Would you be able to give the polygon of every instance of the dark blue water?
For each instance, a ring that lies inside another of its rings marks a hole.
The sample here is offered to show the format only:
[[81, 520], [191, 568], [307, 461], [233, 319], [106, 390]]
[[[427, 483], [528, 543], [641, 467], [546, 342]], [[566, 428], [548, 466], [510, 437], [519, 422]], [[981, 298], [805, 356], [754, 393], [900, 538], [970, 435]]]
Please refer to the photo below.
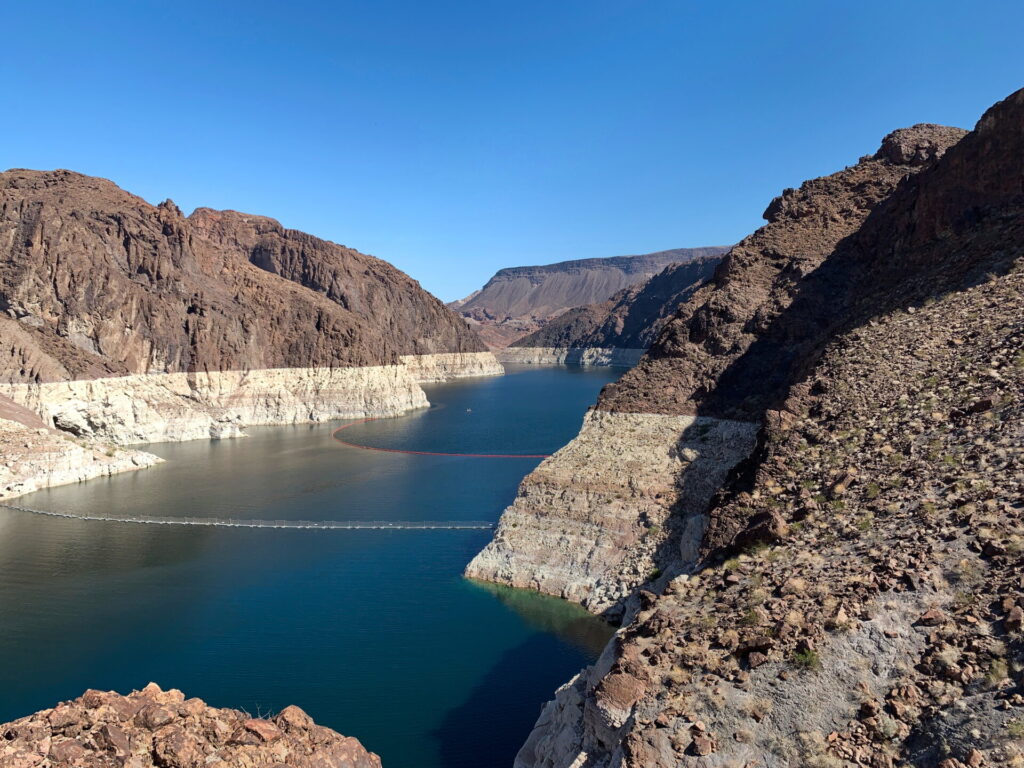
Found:
[[[94, 688], [128, 691], [152, 680], [220, 705], [266, 714], [292, 703], [382, 755], [386, 768], [491, 768], [508, 765], [553, 690], [595, 657], [609, 635], [609, 628], [574, 606], [552, 598], [468, 582], [459, 575], [467, 562], [488, 540], [489, 531], [399, 531], [182, 528], [50, 518], [0, 510], [0, 723]], [[378, 453], [349, 448], [330, 438], [336, 424], [256, 429], [244, 440], [152, 445], [168, 462], [153, 469], [32, 494], [23, 499], [25, 506], [90, 513], [344, 520], [495, 520], [538, 459], [482, 459]], [[341, 433], [350, 441], [383, 447], [450, 452], [550, 453], [572, 438], [595, 395], [616, 374], [597, 368], [513, 368], [507, 376], [427, 387], [433, 410], [352, 427]]]

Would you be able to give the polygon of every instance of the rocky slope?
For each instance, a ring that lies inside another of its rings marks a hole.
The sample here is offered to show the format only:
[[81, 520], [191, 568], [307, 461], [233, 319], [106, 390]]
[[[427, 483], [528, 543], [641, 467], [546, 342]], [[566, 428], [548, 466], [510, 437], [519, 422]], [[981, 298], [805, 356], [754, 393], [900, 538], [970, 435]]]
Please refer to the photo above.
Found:
[[720, 256], [705, 256], [669, 266], [643, 283], [619, 291], [606, 302], [571, 309], [550, 321], [538, 330], [514, 342], [498, 355], [504, 362], [607, 364], [631, 368], [658, 336], [665, 323], [714, 273], [721, 260]]
[[163, 691], [153, 683], [124, 697], [114, 692], [88, 691], [77, 699], [0, 726], [0, 764], [6, 768], [49, 768], [55, 766], [149, 768], [278, 768], [381, 768], [380, 757], [364, 749], [358, 741], [317, 724], [298, 707], [288, 706], [272, 719], [254, 718], [238, 710], [212, 708], [196, 697], [188, 699], [178, 690]]
[[[731, 276], [718, 303], [710, 286], [701, 304], [684, 306], [637, 369], [604, 393], [599, 407], [623, 420], [646, 414], [748, 420], [758, 428], [754, 451], [734, 468], [703, 517], [707, 525], [688, 568], [654, 577], [627, 602], [627, 623], [597, 663], [557, 693], [520, 754], [517, 766], [657, 767], [662, 766], [967, 766], [1024, 765], [1024, 698], [1022, 694], [1024, 425], [1024, 91], [989, 109], [974, 131], [934, 161], [957, 136], [922, 126], [888, 138], [880, 154], [890, 161], [921, 162], [919, 171], [899, 181], [809, 269], [797, 253], [776, 264], [773, 251], [726, 263]], [[786, 214], [786, 196], [768, 209], [769, 217]], [[805, 199], [804, 213], [822, 212], [825, 202]], [[822, 244], [809, 230], [805, 242]]]
[[[786, 190], [764, 213], [769, 223], [733, 248], [707, 285], [701, 287], [665, 326], [659, 338], [634, 369], [604, 390], [597, 406], [600, 418], [590, 415], [580, 438], [587, 446], [572, 443], [524, 479], [515, 503], [506, 511], [492, 541], [468, 566], [467, 575], [517, 586], [531, 586], [579, 601], [589, 609], [618, 615], [624, 599], [657, 568], [670, 573], [692, 569], [706, 522], [706, 507], [719, 482], [753, 448], [762, 415], [742, 398], [720, 401], [713, 398], [717, 381], [794, 299], [803, 276], [815, 271], [844, 238], [851, 236], [904, 179], [928, 168], [965, 133], [958, 129], [923, 125], [894, 132], [885, 138], [878, 152], [833, 175], [805, 182], [799, 190]], [[642, 452], [635, 458], [646, 465], [642, 474], [622, 463], [635, 453], [628, 447], [646, 432]], [[745, 383], [755, 390], [783, 376], [781, 366]], [[580, 474], [577, 448], [589, 472]]]
[[0, 177], [0, 393], [41, 416], [45, 424], [98, 444], [236, 436], [246, 424], [286, 423], [394, 413], [427, 405], [418, 381], [501, 373], [501, 367], [465, 323], [412, 280], [383, 261], [284, 227], [270, 218], [200, 208], [187, 218], [170, 200], [154, 207], [108, 181], [69, 172], [12, 170]]
[[549, 265], [507, 268], [496, 273], [483, 288], [464, 299], [449, 305], [463, 316], [492, 348], [501, 348], [530, 333], [571, 308], [605, 302], [619, 291], [643, 282], [671, 264], [714, 258], [728, 250], [722, 246], [701, 248], [677, 249], [642, 255], [567, 261]]

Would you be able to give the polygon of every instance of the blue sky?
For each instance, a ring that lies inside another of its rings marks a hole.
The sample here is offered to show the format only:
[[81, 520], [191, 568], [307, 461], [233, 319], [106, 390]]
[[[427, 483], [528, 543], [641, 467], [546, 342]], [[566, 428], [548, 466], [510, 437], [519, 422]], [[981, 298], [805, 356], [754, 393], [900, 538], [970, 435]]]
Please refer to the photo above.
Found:
[[734, 242], [761, 224], [760, 213], [782, 188], [853, 163], [892, 129], [922, 121], [971, 127], [986, 107], [1024, 85], [1024, 4], [1018, 2], [830, 2], [717, 2], [594, 0], [290, 2], [133, 2], [13, 2], [4, 8], [5, 41], [0, 55], [5, 111], [0, 137], [0, 167], [68, 168], [110, 179], [154, 203], [170, 196], [187, 212], [204, 205], [270, 215], [283, 223], [388, 259], [446, 301], [467, 294], [504, 266]]

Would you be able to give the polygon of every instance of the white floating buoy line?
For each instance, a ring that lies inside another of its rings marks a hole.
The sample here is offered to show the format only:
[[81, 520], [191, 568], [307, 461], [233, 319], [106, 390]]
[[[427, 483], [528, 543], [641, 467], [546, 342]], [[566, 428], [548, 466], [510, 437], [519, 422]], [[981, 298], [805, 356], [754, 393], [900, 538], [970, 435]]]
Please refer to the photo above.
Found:
[[346, 521], [274, 520], [240, 519], [205, 517], [173, 517], [98, 515], [38, 509], [0, 502], [0, 507], [25, 513], [70, 519], [105, 522], [162, 525], [217, 527], [343, 530], [485, 530], [494, 528], [494, 524], [486, 521], [366, 521], [350, 520]]

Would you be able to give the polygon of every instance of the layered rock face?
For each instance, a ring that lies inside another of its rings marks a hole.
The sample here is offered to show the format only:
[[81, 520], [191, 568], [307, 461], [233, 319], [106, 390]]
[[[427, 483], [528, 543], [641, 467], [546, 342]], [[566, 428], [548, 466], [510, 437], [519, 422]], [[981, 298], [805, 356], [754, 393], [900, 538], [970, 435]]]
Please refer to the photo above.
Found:
[[302, 423], [366, 416], [390, 415], [429, 405], [422, 389], [405, 365], [342, 368], [313, 368], [187, 373], [151, 374], [35, 384], [0, 385], [0, 390], [17, 402], [37, 412], [49, 424], [78, 437], [98, 439], [123, 444], [212, 438], [220, 439], [240, 436], [245, 425]]
[[[921, 125], [887, 135], [877, 153], [834, 175], [806, 182], [799, 190], [788, 190], [765, 211], [769, 223], [731, 250], [708, 284], [698, 289], [668, 322], [657, 340], [632, 371], [604, 390], [596, 408], [606, 413], [581, 434], [580, 454], [589, 472], [603, 480], [598, 488], [579, 475], [575, 442], [543, 463], [523, 481], [516, 502], [506, 512], [491, 544], [467, 566], [467, 576], [517, 585], [532, 585], [581, 602], [592, 610], [618, 617], [624, 608], [623, 598], [651, 576], [662, 584], [676, 574], [692, 571], [697, 561], [691, 539], [693, 531], [703, 532], [708, 502], [722, 480], [753, 448], [763, 413], [763, 404], [712, 397], [719, 380], [754, 342], [758, 328], [766, 328], [794, 301], [800, 276], [813, 272], [843, 239], [852, 234], [903, 179], [929, 166], [965, 133], [958, 129]], [[671, 457], [671, 462], [655, 458], [639, 477], [617, 459], [631, 454], [630, 441], [642, 456]], [[651, 424], [663, 425], [640, 438], [634, 424], [639, 415], [647, 415]], [[755, 388], [782, 375], [770, 372], [748, 383]], [[607, 533], [615, 546], [595, 548], [593, 544]], [[906, 156], [896, 149], [910, 145], [916, 151]], [[565, 540], [575, 540], [579, 546], [565, 552]], [[640, 564], [624, 571], [623, 563]]]
[[151, 466], [161, 460], [154, 455], [140, 451], [127, 450], [114, 445], [76, 439], [71, 435], [46, 425], [37, 414], [0, 395], [0, 499], [10, 498], [54, 485], [70, 483]]
[[721, 261], [721, 256], [694, 257], [685, 263], [671, 265], [645, 282], [620, 291], [605, 302], [571, 309], [499, 353], [502, 361], [548, 363], [576, 362], [586, 365], [611, 365], [621, 367], [632, 367], [657, 338], [665, 323], [714, 273]]
[[[517, 267], [500, 270], [483, 288], [466, 298], [449, 305], [463, 316], [492, 348], [499, 349], [530, 333], [572, 308], [604, 302], [621, 290], [642, 283], [671, 264], [712, 259], [727, 251], [725, 247], [678, 249], [643, 255], [569, 261], [543, 266]], [[539, 343], [533, 346], [558, 346]]]
[[[762, 414], [755, 451], [734, 470], [710, 508], [695, 570], [637, 592], [629, 620], [596, 664], [558, 692], [517, 759], [518, 768], [720, 766], [1011, 766], [1024, 764], [1021, 648], [1024, 457], [1024, 91], [991, 108], [972, 133], [896, 188], [792, 290], [790, 301], [763, 324], [735, 324], [730, 334], [710, 323], [717, 313], [688, 307], [659, 341], [665, 356], [644, 360], [622, 387], [606, 392], [602, 402], [624, 418], [650, 395], [652, 409], [725, 415]], [[745, 349], [709, 381], [699, 341], [708, 337]], [[902, 161], [938, 155], [918, 131], [883, 148], [886, 157]], [[662, 391], [670, 383], [709, 382], [697, 398]]]
[[[705, 529], [705, 509], [730, 468], [753, 448], [755, 431], [747, 423], [680, 415], [620, 414], [594, 410], [587, 415], [580, 433], [570, 444], [545, 461], [522, 483], [515, 503], [505, 511], [491, 544], [473, 560], [465, 573], [473, 577], [536, 590], [573, 600], [598, 613], [618, 605], [666, 560], [694, 562]], [[666, 553], [668, 546], [679, 551]]]
[[[200, 208], [186, 219], [170, 200], [154, 207], [107, 181], [65, 171], [43, 172], [14, 170], [0, 176], [0, 393], [41, 416], [46, 427], [58, 427], [105, 453], [106, 444], [237, 436], [245, 424], [278, 424], [397, 413], [428, 405], [419, 383], [461, 376], [501, 374], [502, 368], [459, 318], [400, 271], [377, 259], [284, 227], [270, 218]], [[78, 473], [78, 461], [53, 473], [54, 483]], [[39, 482], [32, 474], [13, 484], [28, 488]]]
[[52, 766], [78, 766], [82, 768], [106, 768], [111, 765], [132, 768], [233, 768], [243, 766], [251, 768], [380, 768], [381, 760], [355, 740], [317, 724], [297, 706], [288, 706], [272, 719], [254, 718], [238, 710], [212, 708], [196, 697], [187, 699], [179, 690], [164, 691], [152, 683], [126, 697], [113, 692], [89, 691], [77, 699], [0, 726], [0, 764], [8, 768], [48, 768]]

